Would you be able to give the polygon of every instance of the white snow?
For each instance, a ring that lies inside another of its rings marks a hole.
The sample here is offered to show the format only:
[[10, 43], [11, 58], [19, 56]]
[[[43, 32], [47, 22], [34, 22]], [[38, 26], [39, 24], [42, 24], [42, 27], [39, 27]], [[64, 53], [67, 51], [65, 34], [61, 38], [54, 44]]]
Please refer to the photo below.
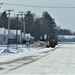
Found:
[[24, 45], [18, 45], [16, 50], [16, 45], [10, 45], [10, 47], [8, 49], [6, 45], [2, 45], [0, 48], [0, 62], [5, 62], [10, 61], [15, 59], [22, 58], [22, 57], [31, 55], [41, 52], [53, 49], [51, 48], [39, 47], [35, 46], [31, 46], [28, 48]]
[[[46, 54], [47, 55], [42, 58], [32, 63], [26, 65], [24, 60], [23, 62], [19, 63], [21, 62], [18, 62], [11, 65], [14, 66], [12, 65], [17, 66], [15, 65], [19, 64], [19, 66], [13, 69], [9, 70], [8, 69], [5, 73], [4, 71], [4, 74], [9, 74], [9, 75], [13, 74], [17, 75], [21, 74], [20, 75], [24, 74], [22, 75], [74, 75], [75, 73], [75, 44], [64, 44], [62, 45], [57, 49], [56, 50]], [[47, 51], [46, 47], [44, 50], [43, 48], [44, 52], [46, 48]], [[20, 65], [22, 63], [21, 67]], [[6, 67], [8, 68], [7, 65]]]
[[[23, 64], [25, 64], [29, 62], [34, 61], [37, 59], [38, 59], [43, 56], [48, 55], [45, 53], [49, 53], [47, 52], [52, 51], [53, 53], [54, 48], [47, 48], [43, 46], [44, 47], [39, 47], [31, 45], [30, 46], [28, 49], [26, 45], [18, 45], [16, 50], [16, 45], [10, 45], [8, 49], [6, 45], [2, 45], [0, 48], [0, 71], [1, 69], [0, 73], [1, 75], [4, 74], [11, 73], [9, 71], [15, 68], [16, 67], [18, 67], [22, 65]], [[16, 72], [12, 71], [11, 74], [15, 73], [16, 75], [17, 70]], [[23, 69], [22, 67], [23, 71], [22, 69], [21, 73], [25, 72], [24, 71], [24, 67]], [[61, 45], [57, 45], [56, 48], [57, 48]], [[19, 73], [18, 74], [21, 72], [19, 70]], [[35, 63], [34, 67], [36, 65]]]

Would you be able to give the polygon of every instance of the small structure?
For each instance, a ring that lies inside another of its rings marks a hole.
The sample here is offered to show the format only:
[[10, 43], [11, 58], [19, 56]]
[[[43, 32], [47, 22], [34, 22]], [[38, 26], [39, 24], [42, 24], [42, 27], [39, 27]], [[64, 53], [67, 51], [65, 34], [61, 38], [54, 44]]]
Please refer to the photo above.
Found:
[[25, 39], [24, 37], [24, 33], [22, 33], [23, 43], [26, 43], [28, 41], [31, 43], [35, 42], [34, 41], [34, 37], [30, 36], [32, 35], [28, 33], [25, 34]]
[[[16, 35], [16, 30], [10, 30], [9, 34], [9, 38], [8, 35], [8, 30], [4, 28], [0, 28], [0, 44], [9, 44], [7, 43], [12, 44], [17, 44], [15, 43], [20, 44], [21, 42], [21, 30], [17, 30], [17, 34]], [[31, 36], [31, 34], [25, 34], [25, 39], [24, 37], [24, 33], [22, 33], [22, 41], [25, 40], [26, 40], [27, 36], [29, 38], [29, 42], [32, 43], [34, 41], [34, 37]]]
[[[8, 35], [8, 30], [4, 28], [0, 28], [0, 44], [5, 44], [12, 43], [16, 43], [16, 30], [10, 30], [9, 34], [9, 38]], [[18, 39], [17, 37], [18, 41], [19, 44], [20, 42], [20, 38], [19, 40], [20, 35], [19, 34], [20, 30], [18, 30], [18, 36], [17, 34]]]
[[14, 43], [20, 44], [21, 43], [20, 36], [21, 30], [16, 30], [18, 31], [14, 30], [10, 30], [13, 35], [13, 38], [15, 42]]
[[7, 44], [7, 37], [6, 33], [5, 28], [0, 28], [0, 44]]

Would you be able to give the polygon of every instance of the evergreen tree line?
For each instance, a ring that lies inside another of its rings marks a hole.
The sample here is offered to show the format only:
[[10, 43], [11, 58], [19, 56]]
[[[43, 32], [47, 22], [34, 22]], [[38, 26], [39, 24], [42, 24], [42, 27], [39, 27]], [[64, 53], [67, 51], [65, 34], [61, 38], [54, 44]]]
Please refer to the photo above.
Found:
[[[32, 11], [27, 11], [26, 13], [23, 21], [25, 22], [25, 31], [26, 33], [30, 33], [33, 37], [35, 37], [36, 40], [40, 39], [40, 37], [46, 34], [55, 33], [53, 34], [60, 35], [71, 35], [75, 34], [75, 32], [74, 34], [71, 30], [67, 29], [62, 29], [56, 25], [54, 18], [52, 18], [50, 14], [46, 11], [43, 12], [41, 16], [42, 17], [36, 17], [35, 13], [30, 12]], [[22, 20], [20, 16], [17, 22], [17, 17], [12, 17], [14, 18], [10, 18], [10, 29], [14, 29], [21, 30], [21, 26], [22, 27], [22, 33], [23, 31], [23, 26], [20, 25], [22, 25]], [[8, 17], [6, 12], [4, 11], [5, 12], [1, 13], [0, 18], [0, 28], [3, 27], [7, 29], [8, 29]]]

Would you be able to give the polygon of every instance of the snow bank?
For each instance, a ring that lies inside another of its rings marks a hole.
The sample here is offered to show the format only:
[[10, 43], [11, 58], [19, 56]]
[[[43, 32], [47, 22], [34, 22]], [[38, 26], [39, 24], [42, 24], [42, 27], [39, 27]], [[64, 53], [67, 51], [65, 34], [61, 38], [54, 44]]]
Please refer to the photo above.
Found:
[[13, 53], [15, 52], [11, 52], [7, 47], [7, 49], [3, 50], [4, 51], [0, 53]]
[[[6, 62], [14, 60], [20, 58], [27, 56], [36, 55], [44, 51], [48, 51], [54, 49], [52, 48], [40, 47], [30, 46], [28, 49], [25, 45], [25, 47], [21, 45], [19, 45], [19, 48], [15, 49], [14, 50], [14, 45], [11, 49], [11, 46], [8, 50], [6, 46], [5, 49], [3, 46], [3, 49], [0, 53], [0, 64], [2, 62]], [[2, 49], [2, 48], [1, 47], [1, 49]]]

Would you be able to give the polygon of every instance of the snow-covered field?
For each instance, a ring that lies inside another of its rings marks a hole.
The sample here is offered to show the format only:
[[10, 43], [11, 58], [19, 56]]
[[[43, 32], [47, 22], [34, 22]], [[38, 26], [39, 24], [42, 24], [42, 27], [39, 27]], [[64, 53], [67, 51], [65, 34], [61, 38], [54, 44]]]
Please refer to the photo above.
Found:
[[39, 47], [32, 45], [30, 45], [27, 49], [27, 46], [25, 45], [18, 45], [16, 50], [16, 45], [10, 45], [9, 48], [5, 45], [1, 45], [0, 48], [0, 75], [5, 74], [10, 70], [20, 65], [34, 61], [45, 55], [46, 54], [41, 53], [43, 52], [47, 52], [48, 50], [48, 52], [52, 50], [54, 50], [54, 48], [46, 48], [45, 46], [41, 47], [37, 46]]
[[13, 60], [19, 58], [23, 58], [21, 57], [27, 56], [38, 53], [39, 52], [45, 51], [46, 49], [49, 50], [49, 49], [43, 46], [44, 47], [41, 47], [37, 46], [39, 47], [31, 45], [28, 47], [25, 45], [18, 45], [16, 50], [16, 45], [10, 45], [9, 48], [5, 45], [1, 45], [0, 48], [0, 62], [5, 62]]
[[71, 74], [69, 75], [75, 74], [75, 44], [73, 43], [69, 44], [70, 43], [66, 44], [60, 44], [55, 47], [56, 48], [52, 48], [40, 47], [32, 46], [28, 48], [25, 47], [27, 46], [22, 45], [17, 47], [20, 47], [17, 49], [16, 50], [15, 46], [9, 48], [9, 51], [5, 50], [7, 51], [3, 51], [7, 48], [3, 46], [4, 47], [0, 47], [1, 51], [0, 52], [0, 75], [6, 74], [9, 75], [23, 75], [21, 74], [26, 75], [44, 75], [42, 74], [47, 75], [48, 73], [48, 75], [52, 74], [50, 75], [55, 74], [60, 74], [58, 75], [62, 74], [65, 75], [63, 74], [67, 75], [65, 74]]

